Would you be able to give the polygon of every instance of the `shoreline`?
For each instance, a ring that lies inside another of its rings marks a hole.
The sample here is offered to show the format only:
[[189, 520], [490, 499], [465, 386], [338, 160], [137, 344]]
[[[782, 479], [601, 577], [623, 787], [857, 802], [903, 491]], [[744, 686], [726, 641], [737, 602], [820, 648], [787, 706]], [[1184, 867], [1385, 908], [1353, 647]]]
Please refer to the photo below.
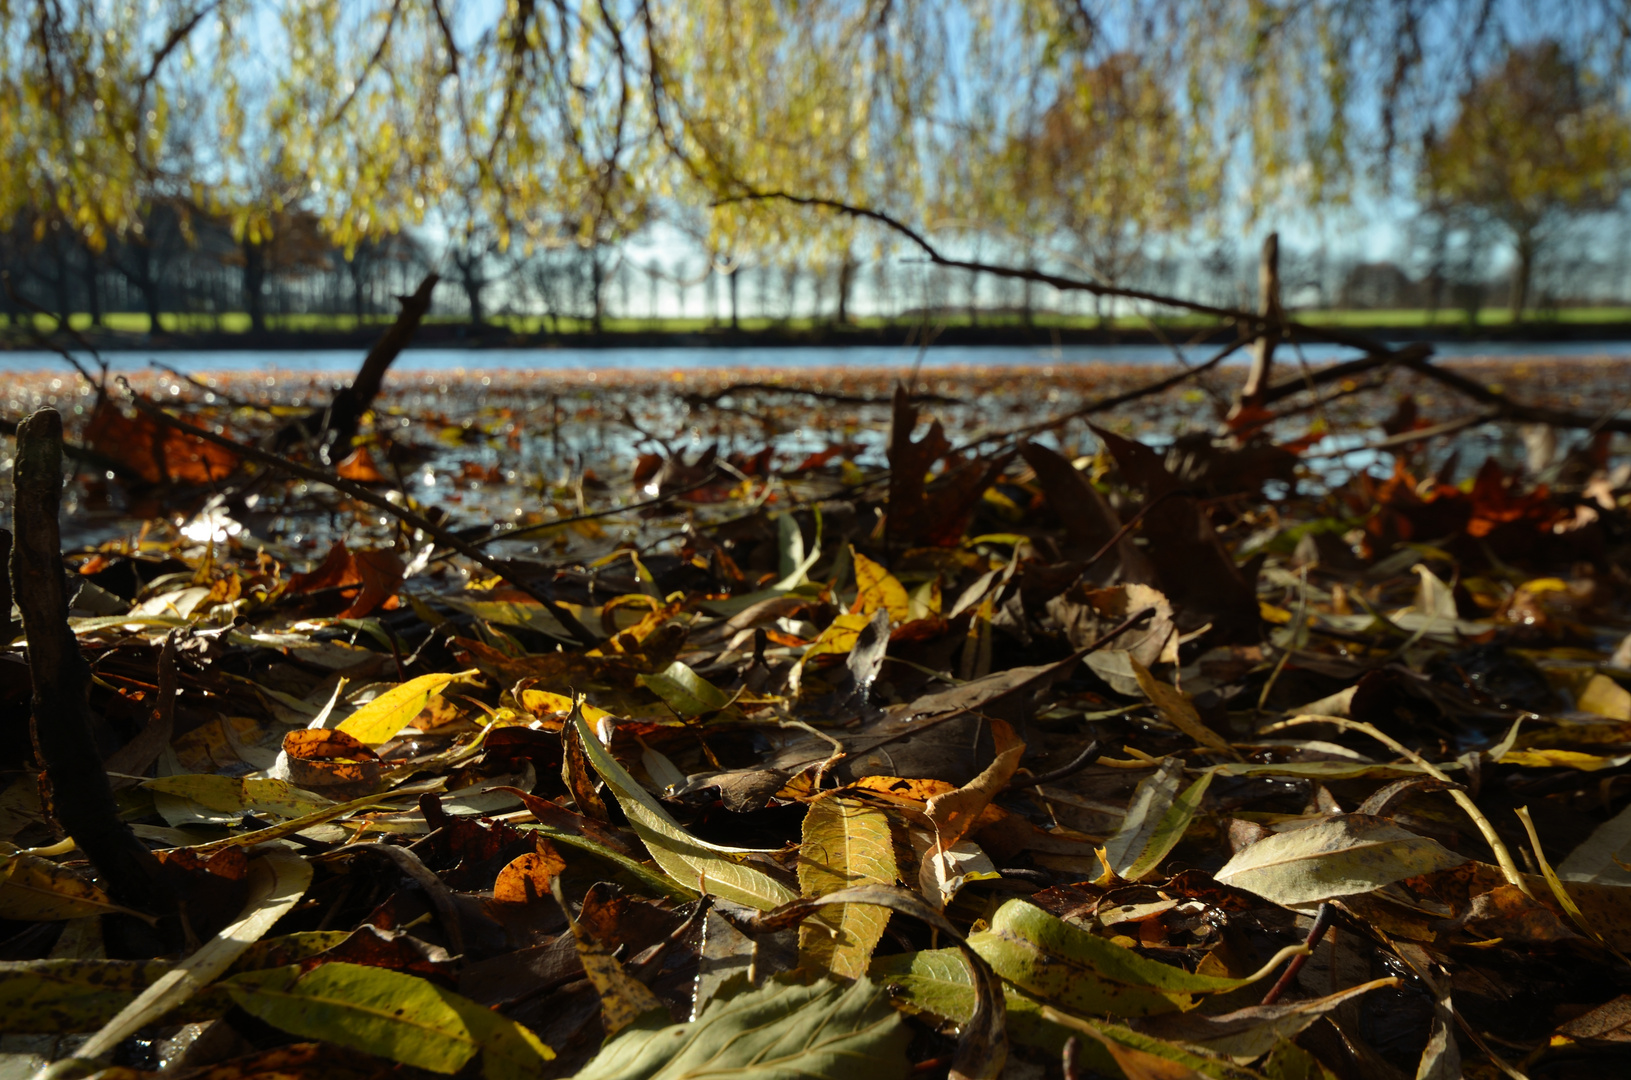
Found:
[[[580, 350], [707, 349], [858, 348], [934, 346], [1046, 348], [1056, 346], [1220, 346], [1232, 340], [1231, 328], [1175, 324], [1158, 329], [1034, 325], [944, 326], [896, 324], [884, 327], [836, 326], [734, 330], [724, 327], [690, 330], [641, 329], [594, 332], [520, 333], [495, 325], [477, 331], [465, 324], [427, 323], [418, 328], [411, 348], [431, 347], [448, 350]], [[34, 340], [12, 327], [0, 328], [0, 353], [49, 350], [52, 345], [83, 352], [80, 341], [105, 352], [292, 352], [334, 349], [368, 350], [388, 324], [384, 321], [352, 330], [274, 330], [258, 335], [234, 331], [170, 332], [152, 335], [118, 331], [78, 331], [71, 336], [53, 334]], [[1534, 320], [1516, 326], [1495, 324], [1474, 326], [1324, 323], [1313, 326], [1335, 333], [1366, 336], [1391, 343], [1502, 344], [1545, 342], [1631, 344], [1631, 322], [1597, 323]]]

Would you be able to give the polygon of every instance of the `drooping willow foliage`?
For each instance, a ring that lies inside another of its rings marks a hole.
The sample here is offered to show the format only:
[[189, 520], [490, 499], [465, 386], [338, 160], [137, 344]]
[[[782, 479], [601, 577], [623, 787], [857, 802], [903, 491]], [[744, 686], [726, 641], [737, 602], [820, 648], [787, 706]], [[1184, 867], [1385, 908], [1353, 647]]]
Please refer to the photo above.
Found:
[[1456, 99], [1516, 46], [1543, 37], [1557, 42], [1602, 84], [1618, 87], [1624, 76], [1631, 9], [1623, 0], [648, 0], [352, 0], [0, 0], [0, 218], [72, 227], [90, 247], [140, 228], [143, 207], [163, 199], [229, 218], [252, 241], [294, 206], [312, 210], [340, 243], [402, 229], [434, 210], [455, 228], [483, 227], [518, 245], [606, 242], [628, 234], [658, 213], [687, 218], [723, 258], [779, 242], [848, 251], [854, 225], [752, 197], [775, 192], [872, 207], [927, 228], [1073, 234], [1112, 277], [1117, 251], [1144, 230], [1184, 228], [1225, 208], [1342, 200], [1362, 178], [1386, 180], [1453, 116]]

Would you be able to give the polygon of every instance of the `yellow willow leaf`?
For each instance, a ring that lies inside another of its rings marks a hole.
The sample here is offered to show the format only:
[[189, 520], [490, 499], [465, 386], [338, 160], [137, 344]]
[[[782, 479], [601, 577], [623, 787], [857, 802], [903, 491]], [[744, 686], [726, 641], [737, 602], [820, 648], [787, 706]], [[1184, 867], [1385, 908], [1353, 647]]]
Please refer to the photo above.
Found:
[[[829, 794], [810, 803], [803, 824], [798, 869], [801, 892], [810, 898], [842, 889], [869, 884], [895, 885], [897, 870], [889, 819], [883, 811], [853, 798]], [[873, 950], [883, 934], [891, 913], [886, 908], [857, 904], [844, 904], [822, 909], [799, 927], [800, 965], [828, 970], [846, 980], [864, 976]]]
[[18, 921], [60, 921], [127, 910], [113, 903], [99, 887], [80, 875], [45, 858], [26, 853], [17, 853], [10, 857], [0, 871], [6, 875], [0, 882], [0, 918]]
[[1543, 876], [1555, 899], [1578, 928], [1591, 938], [1601, 941], [1601, 936], [1593, 923], [1586, 918], [1545, 855], [1527, 806], [1515, 810], [1526, 831]]
[[475, 670], [453, 674], [440, 673], [419, 677], [394, 687], [358, 709], [338, 725], [337, 729], [370, 746], [382, 744], [397, 734], [424, 709], [432, 695], [440, 692], [453, 681], [476, 675]]
[[868, 617], [880, 609], [888, 610], [892, 624], [899, 624], [909, 621], [911, 614], [910, 597], [903, 585], [884, 567], [860, 553], [852, 553], [853, 564], [858, 593], [855, 611]]
[[274, 779], [237, 778], [210, 774], [195, 774], [162, 777], [144, 781], [140, 787], [192, 800], [209, 809], [228, 813], [249, 810], [267, 812], [285, 818], [299, 818], [334, 805], [331, 800], [301, 789], [286, 781]]
[[341, 1046], [444, 1075], [455, 1074], [480, 1053], [482, 1075], [488, 1080], [522, 1080], [537, 1076], [554, 1053], [527, 1028], [426, 979], [384, 968], [331, 961], [302, 974], [300, 965], [238, 975], [224, 984], [234, 1001], [252, 1015], [288, 1033]]
[[309, 863], [290, 852], [275, 849], [251, 864], [251, 892], [240, 917], [170, 971], [166, 972], [74, 1053], [74, 1058], [93, 1059], [107, 1055], [129, 1035], [154, 1022], [221, 975], [301, 899], [314, 874]]
[[1239, 759], [1238, 755], [1224, 739], [1204, 723], [1187, 695], [1175, 687], [1157, 680], [1146, 667], [1135, 658], [1129, 657], [1129, 663], [1141, 689], [1161, 714], [1162, 718], [1191, 738], [1200, 746]]
[[761, 910], [771, 909], [798, 898], [791, 888], [746, 862], [746, 857], [760, 852], [710, 844], [692, 837], [669, 816], [659, 803], [627, 773], [599, 741], [579, 711], [572, 716], [590, 763], [614, 794], [634, 830], [662, 870], [682, 886]]

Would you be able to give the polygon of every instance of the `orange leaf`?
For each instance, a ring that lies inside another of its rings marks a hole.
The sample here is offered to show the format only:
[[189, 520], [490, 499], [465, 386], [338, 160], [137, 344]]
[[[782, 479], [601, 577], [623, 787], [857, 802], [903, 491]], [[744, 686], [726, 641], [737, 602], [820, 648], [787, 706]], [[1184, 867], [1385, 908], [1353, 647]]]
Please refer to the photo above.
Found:
[[359, 447], [337, 465], [336, 472], [341, 478], [360, 483], [382, 483], [387, 479], [380, 471], [366, 448]]
[[143, 415], [128, 418], [108, 399], [97, 402], [84, 433], [85, 444], [95, 452], [120, 463], [127, 469], [149, 483], [176, 482], [206, 484], [224, 479], [239, 467], [239, 458], [233, 451], [165, 426]]
[[565, 860], [547, 840], [536, 838], [537, 850], [523, 854], [512, 861], [501, 870], [494, 884], [493, 900], [506, 903], [527, 903], [550, 896], [550, 882], [565, 869]]

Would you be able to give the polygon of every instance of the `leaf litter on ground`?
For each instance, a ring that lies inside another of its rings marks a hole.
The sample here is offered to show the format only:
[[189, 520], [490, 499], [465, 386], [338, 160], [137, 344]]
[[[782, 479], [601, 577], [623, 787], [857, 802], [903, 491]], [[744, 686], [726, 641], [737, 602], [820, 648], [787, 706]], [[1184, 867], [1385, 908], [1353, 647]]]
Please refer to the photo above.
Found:
[[[67, 633], [91, 666], [86, 737], [112, 777], [113, 823], [152, 853], [161, 902], [139, 911], [96, 843], [65, 834], [56, 805], [64, 775], [34, 755], [29, 709], [44, 627], [11, 625], [0, 687], [0, 1066], [62, 1075], [632, 1077], [1166, 1076], [1605, 1075], [1630, 1067], [1631, 922], [1631, 626], [1628, 468], [1597, 438], [1551, 460], [1460, 460], [1489, 446], [1440, 438], [1334, 468], [1295, 411], [1244, 434], [1171, 393], [1059, 425], [1007, 376], [926, 374], [940, 417], [880, 375], [832, 374], [859, 403], [811, 411], [767, 381], [734, 391], [719, 375], [666, 383], [395, 380], [336, 473], [437, 526], [434, 536], [358, 497], [166, 426], [103, 387], [66, 439], [128, 468], [72, 471], [66, 486]], [[324, 388], [221, 384], [217, 401], [149, 377], [176, 416], [326, 470], [323, 457], [275, 437], [292, 404], [321, 400]], [[1088, 368], [1046, 376], [1080, 397], [1117, 392], [1145, 375]], [[1373, 424], [1386, 405], [1356, 394], [1325, 402], [1327, 431]], [[1427, 411], [1455, 403], [1403, 373], [1397, 384]], [[478, 563], [441, 534], [494, 555]]]

